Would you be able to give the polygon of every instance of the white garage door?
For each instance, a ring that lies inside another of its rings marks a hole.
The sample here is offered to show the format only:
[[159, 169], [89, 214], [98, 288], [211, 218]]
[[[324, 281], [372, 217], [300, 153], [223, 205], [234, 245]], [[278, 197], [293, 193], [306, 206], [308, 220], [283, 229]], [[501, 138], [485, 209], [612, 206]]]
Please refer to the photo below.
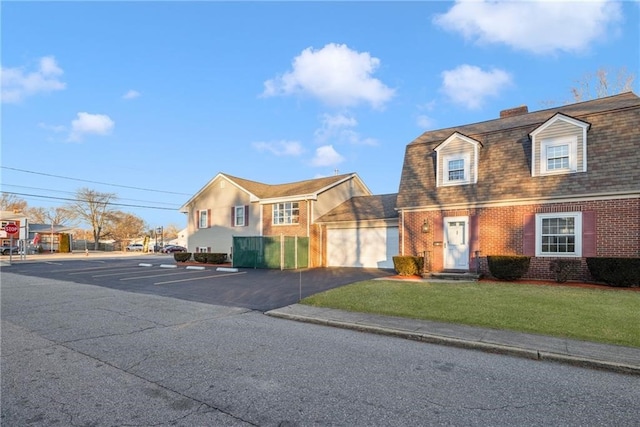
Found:
[[366, 268], [394, 268], [392, 257], [397, 255], [399, 251], [398, 227], [375, 227], [367, 228], [329, 229], [327, 239], [327, 266], [359, 267]]

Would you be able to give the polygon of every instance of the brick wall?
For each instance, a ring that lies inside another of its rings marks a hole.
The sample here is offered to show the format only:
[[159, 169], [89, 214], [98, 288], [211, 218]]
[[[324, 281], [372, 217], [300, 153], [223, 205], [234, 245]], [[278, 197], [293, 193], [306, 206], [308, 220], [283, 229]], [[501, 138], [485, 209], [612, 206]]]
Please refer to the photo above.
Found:
[[[440, 243], [443, 238], [438, 229], [441, 225], [444, 217], [477, 215], [479, 228], [480, 271], [488, 275], [486, 255], [523, 255], [524, 237], [523, 229], [524, 215], [529, 214], [552, 212], [594, 211], [596, 215], [596, 252], [598, 257], [640, 257], [640, 198], [626, 199], [572, 203], [534, 204], [530, 205], [436, 211], [404, 212], [404, 226], [400, 228], [400, 239], [401, 251], [406, 255], [420, 255], [427, 250], [431, 271], [441, 271], [443, 267], [443, 247]], [[549, 262], [555, 258], [533, 257], [527, 277], [546, 280], [554, 279], [553, 273], [549, 271]], [[585, 259], [581, 258], [581, 269], [575, 280], [592, 280], [588, 272]], [[470, 252], [470, 270], [474, 271], [476, 267], [475, 255]], [[423, 233], [421, 229], [425, 219], [429, 225], [429, 232]]]

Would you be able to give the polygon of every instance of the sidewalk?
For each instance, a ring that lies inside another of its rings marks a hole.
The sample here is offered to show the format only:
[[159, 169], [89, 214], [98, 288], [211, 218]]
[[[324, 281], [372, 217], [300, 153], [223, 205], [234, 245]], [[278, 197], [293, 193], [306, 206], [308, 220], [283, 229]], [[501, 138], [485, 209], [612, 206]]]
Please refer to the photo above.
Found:
[[640, 349], [516, 332], [428, 321], [375, 315], [295, 304], [285, 307], [269, 311], [264, 314], [275, 317], [392, 336], [431, 343], [458, 347], [539, 360], [565, 363], [590, 368], [601, 369], [630, 374], [640, 375]]

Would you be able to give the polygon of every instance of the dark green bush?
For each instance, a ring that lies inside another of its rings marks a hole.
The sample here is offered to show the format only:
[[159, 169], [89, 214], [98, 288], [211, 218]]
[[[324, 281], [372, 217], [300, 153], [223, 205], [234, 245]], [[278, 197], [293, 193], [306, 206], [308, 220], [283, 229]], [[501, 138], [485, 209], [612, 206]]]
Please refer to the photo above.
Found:
[[393, 256], [394, 270], [400, 275], [404, 275], [408, 276], [413, 275], [421, 275], [423, 272], [423, 264], [424, 260], [423, 257], [413, 256]]
[[515, 256], [487, 256], [489, 270], [492, 276], [499, 279], [513, 281], [521, 278], [525, 275], [529, 268], [530, 262], [530, 256]]
[[207, 253], [206, 256], [206, 262], [210, 264], [222, 264], [226, 262], [227, 255], [224, 253]]
[[226, 262], [227, 255], [224, 253], [194, 253], [193, 255], [195, 261], [200, 263], [215, 264], [222, 264]]
[[193, 257], [196, 262], [202, 263], [206, 263], [207, 261], [207, 253], [202, 253], [198, 252], [193, 254]]
[[617, 257], [597, 258], [586, 258], [588, 268], [592, 276], [596, 281], [605, 283], [608, 285], [616, 287], [635, 287], [640, 286], [640, 258], [615, 258]]
[[174, 260], [177, 262], [186, 262], [190, 260], [192, 255], [191, 253], [187, 252], [174, 252]]
[[549, 270], [555, 273], [555, 278], [556, 282], [563, 283], [575, 276], [580, 266], [580, 261], [575, 259], [557, 259], [551, 261], [549, 266]]

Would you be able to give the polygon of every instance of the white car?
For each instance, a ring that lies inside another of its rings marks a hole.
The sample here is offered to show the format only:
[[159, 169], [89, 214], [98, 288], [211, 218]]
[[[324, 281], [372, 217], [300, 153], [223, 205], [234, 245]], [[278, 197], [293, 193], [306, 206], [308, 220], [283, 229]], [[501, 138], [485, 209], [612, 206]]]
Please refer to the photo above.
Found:
[[127, 252], [128, 251], [143, 251], [144, 246], [142, 245], [144, 244], [131, 244], [126, 247]]

